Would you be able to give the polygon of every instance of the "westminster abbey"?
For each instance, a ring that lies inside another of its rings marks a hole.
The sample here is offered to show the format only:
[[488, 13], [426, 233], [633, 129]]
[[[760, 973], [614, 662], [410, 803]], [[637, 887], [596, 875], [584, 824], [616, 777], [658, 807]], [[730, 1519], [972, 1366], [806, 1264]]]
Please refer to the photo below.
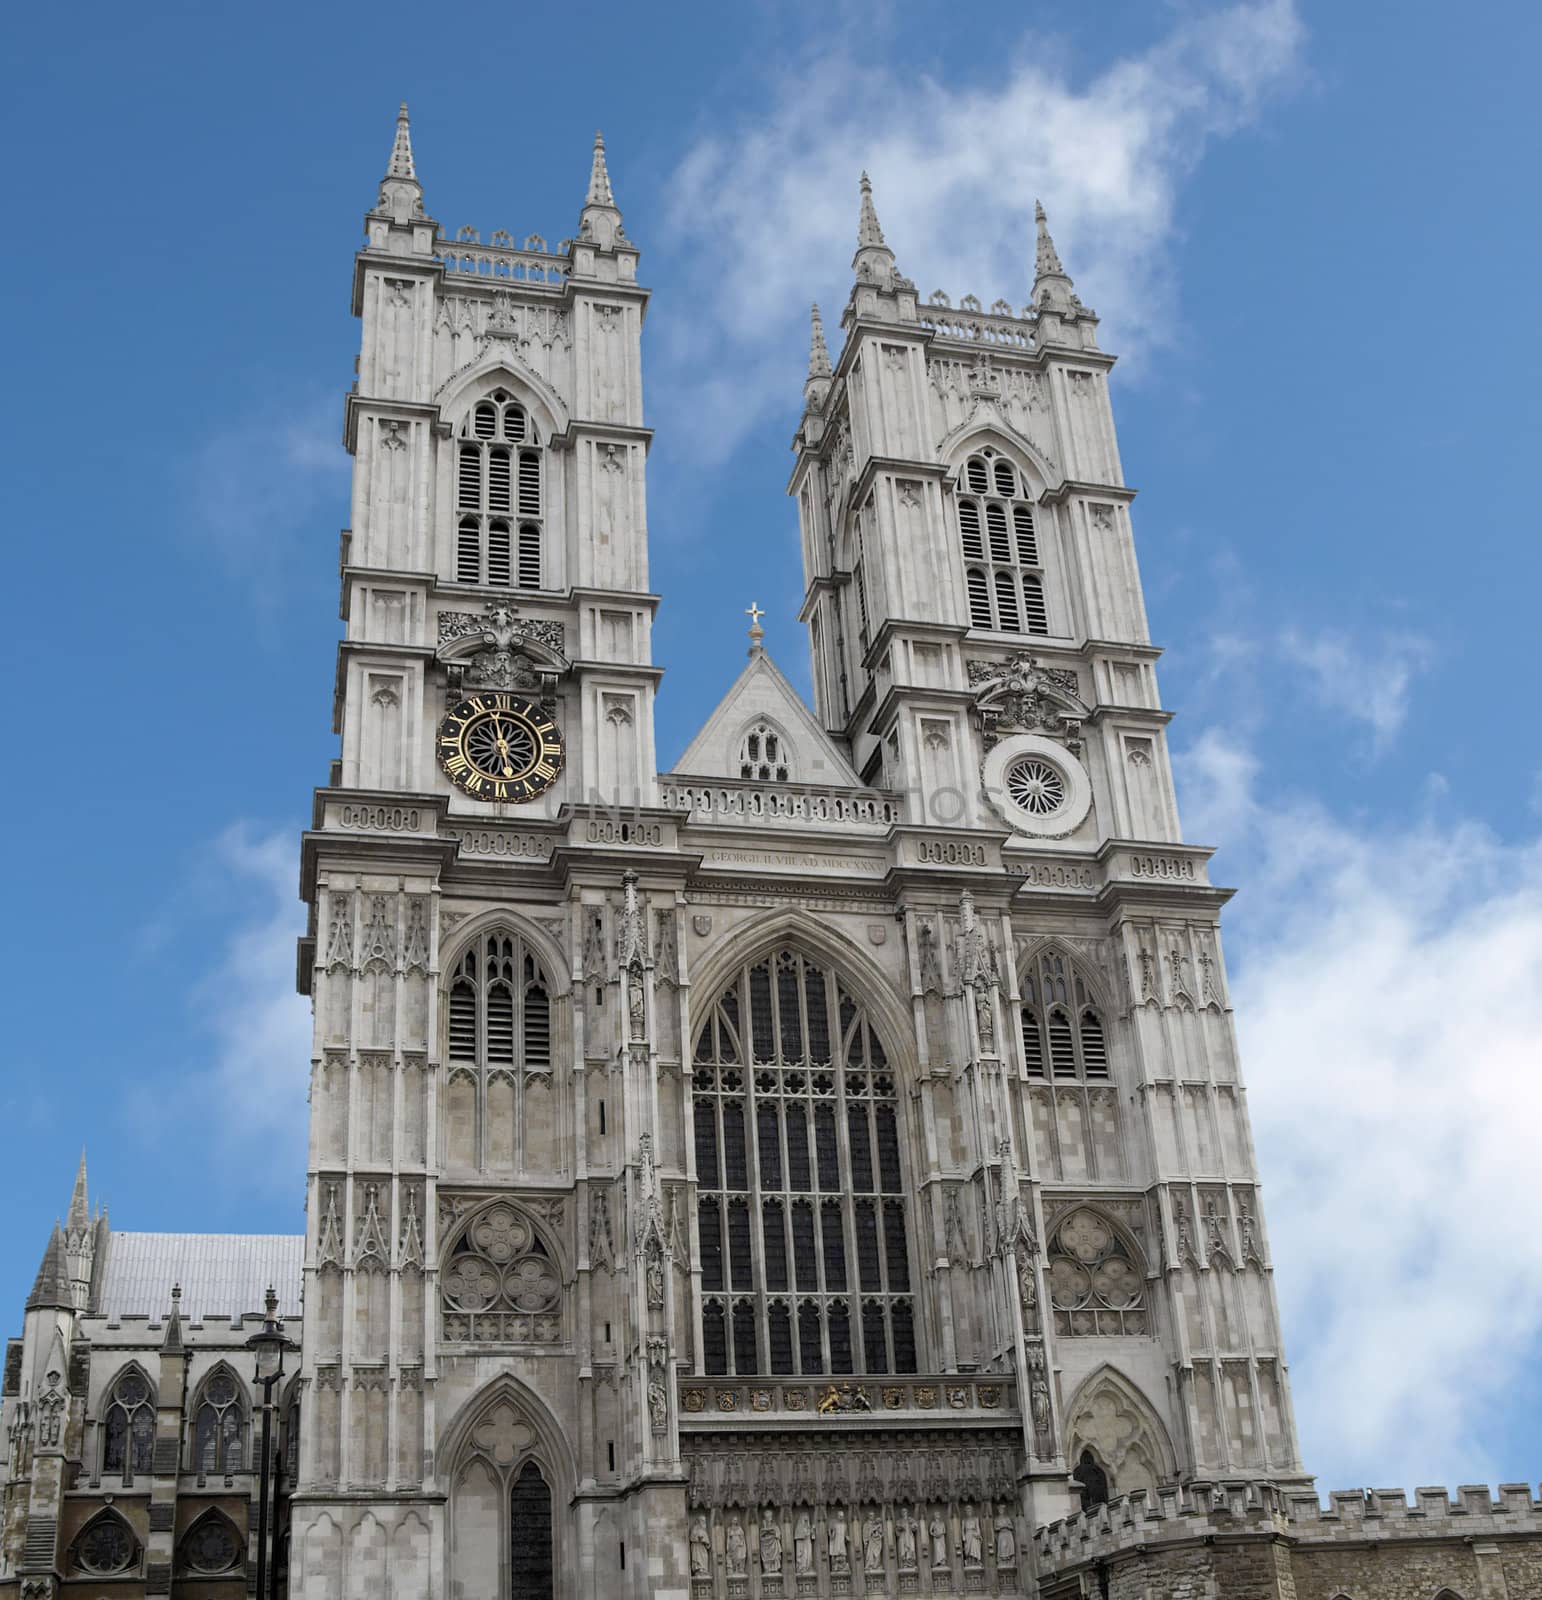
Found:
[[[789, 488], [801, 533], [813, 708], [770, 660], [753, 606], [748, 661], [671, 772], [656, 763], [641, 330], [649, 299], [598, 140], [574, 238], [447, 235], [427, 213], [404, 106], [351, 280], [362, 343], [343, 428], [354, 463], [334, 707], [340, 749], [301, 842], [299, 986], [314, 1008], [304, 1237], [120, 1232], [90, 1203], [84, 1165], [5, 1357], [0, 1600], [269, 1600], [793, 1600], [862, 1595], [1231, 1600], [1535, 1600], [1542, 1595], [1542, 1507], [1526, 1489], [1318, 1494], [1299, 1453], [1264, 1216], [1206, 849], [1182, 839], [1097, 316], [1079, 299], [1040, 210], [1028, 303], [919, 296], [886, 239], [864, 174], [836, 359], [815, 309]], [[282, 1375], [254, 1384], [254, 1347], [292, 1338]]]

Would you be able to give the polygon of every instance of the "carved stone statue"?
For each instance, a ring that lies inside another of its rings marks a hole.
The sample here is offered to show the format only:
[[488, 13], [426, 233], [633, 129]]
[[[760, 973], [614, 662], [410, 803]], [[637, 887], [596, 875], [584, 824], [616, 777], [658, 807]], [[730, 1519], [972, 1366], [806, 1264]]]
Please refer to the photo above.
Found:
[[665, 1434], [668, 1426], [668, 1407], [666, 1390], [661, 1382], [654, 1380], [648, 1384], [648, 1404], [653, 1434]]
[[782, 1566], [782, 1525], [776, 1519], [776, 1515], [769, 1505], [760, 1515], [760, 1570], [770, 1578], [781, 1576]]
[[849, 1539], [847, 1522], [844, 1510], [838, 1507], [828, 1526], [828, 1554], [832, 1571], [844, 1572], [849, 1570]]
[[982, 985], [976, 988], [974, 1000], [979, 1044], [982, 1053], [991, 1054], [995, 1051], [994, 1018], [990, 995], [986, 987]]
[[983, 1539], [981, 1522], [972, 1503], [966, 1503], [963, 1512], [961, 1528], [961, 1540], [965, 1566], [980, 1566], [983, 1561]]
[[725, 1550], [727, 1570], [730, 1576], [742, 1576], [746, 1573], [748, 1549], [745, 1529], [736, 1515], [728, 1526], [725, 1539]]
[[931, 1549], [931, 1564], [934, 1569], [947, 1568], [949, 1563], [946, 1522], [942, 1507], [934, 1507], [930, 1515], [928, 1530]]
[[916, 1566], [917, 1549], [916, 1544], [916, 1522], [908, 1510], [902, 1509], [896, 1520], [896, 1538], [898, 1567], [903, 1571], [913, 1571]]
[[814, 1568], [813, 1525], [808, 1511], [804, 1509], [798, 1513], [794, 1530], [794, 1550], [795, 1570], [800, 1575], [812, 1573]]
[[645, 1036], [645, 1005], [642, 972], [634, 971], [629, 974], [627, 984], [630, 1027], [630, 1035], [633, 1040], [642, 1040]]
[[864, 1528], [864, 1569], [867, 1574], [881, 1574], [884, 1569], [884, 1555], [885, 1533], [884, 1522], [880, 1513], [874, 1511], [867, 1517]]
[[647, 1297], [649, 1306], [656, 1309], [664, 1307], [664, 1276], [661, 1261], [657, 1250], [650, 1252], [646, 1270]]
[[706, 1578], [711, 1576], [711, 1555], [707, 1522], [704, 1515], [698, 1514], [692, 1521], [689, 1534], [690, 1554], [690, 1571], [693, 1578]]
[[1034, 1269], [1031, 1261], [1025, 1260], [1019, 1266], [1018, 1278], [1021, 1313], [1025, 1333], [1037, 1333], [1039, 1329], [1037, 1294]]
[[767, 1575], [779, 1575], [782, 1570], [783, 1560], [781, 1527], [772, 1510], [768, 1507], [762, 1514], [759, 1533], [759, 1556], [762, 1572]]
[[1016, 1563], [1016, 1535], [1014, 1523], [1007, 1506], [1003, 1503], [998, 1509], [994, 1521], [994, 1542], [996, 1563], [999, 1568], [1013, 1567]]

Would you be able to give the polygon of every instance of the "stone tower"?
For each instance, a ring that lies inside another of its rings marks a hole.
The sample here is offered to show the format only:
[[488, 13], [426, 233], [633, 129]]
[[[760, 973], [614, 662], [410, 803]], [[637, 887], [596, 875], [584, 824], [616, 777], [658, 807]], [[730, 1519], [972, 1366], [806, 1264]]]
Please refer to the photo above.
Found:
[[645, 1305], [643, 1274], [628, 1271], [626, 1227], [657, 1209], [646, 1021], [651, 967], [637, 876], [622, 853], [656, 803], [645, 510], [639, 334], [647, 303], [598, 137], [575, 236], [558, 247], [463, 228], [452, 242], [425, 213], [405, 108], [355, 268], [353, 306], [363, 325], [357, 383], [346, 404], [345, 440], [355, 460], [351, 526], [342, 539], [342, 616], [334, 715], [342, 752], [304, 845], [303, 885], [315, 931], [302, 945], [300, 977], [315, 1014], [299, 1472], [291, 1533], [296, 1592], [331, 1593], [388, 1564], [401, 1593], [436, 1593], [447, 1569], [456, 1594], [591, 1592], [597, 1548], [609, 1568], [667, 1572], [684, 1520], [675, 1436], [655, 1420], [671, 1359], [668, 1310]]

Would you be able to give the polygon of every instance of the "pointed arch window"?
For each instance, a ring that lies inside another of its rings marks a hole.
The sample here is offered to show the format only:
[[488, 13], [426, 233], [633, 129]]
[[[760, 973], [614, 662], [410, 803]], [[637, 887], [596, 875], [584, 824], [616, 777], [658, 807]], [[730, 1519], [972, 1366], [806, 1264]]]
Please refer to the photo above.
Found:
[[193, 1410], [192, 1435], [192, 1469], [202, 1476], [228, 1475], [242, 1470], [244, 1462], [245, 1411], [244, 1396], [241, 1386], [229, 1368], [222, 1365], [211, 1373], [200, 1388]]
[[456, 455], [455, 505], [456, 523], [454, 574], [457, 582], [503, 588], [541, 588], [543, 580], [543, 533], [545, 516], [542, 455], [537, 430], [524, 405], [501, 388], [477, 404], [462, 427]]
[[996, 631], [1046, 636], [1050, 630], [1031, 488], [1016, 465], [991, 447], [967, 458], [960, 475], [956, 502], [971, 627]]
[[457, 1161], [480, 1166], [487, 1156], [490, 1131], [501, 1137], [511, 1136], [510, 1128], [489, 1129], [489, 1088], [496, 1082], [512, 1084], [518, 1096], [531, 1075], [549, 1077], [553, 1062], [551, 989], [542, 964], [533, 949], [514, 931], [497, 927], [483, 934], [464, 950], [451, 975], [447, 999], [447, 1052], [450, 1086], [467, 1090], [470, 1127], [459, 1129], [463, 1141], [452, 1153]]
[[1023, 975], [1021, 1021], [1024, 1059], [1030, 1078], [1070, 1081], [1107, 1081], [1111, 1075], [1103, 1016], [1086, 981], [1059, 951], [1042, 951]]
[[555, 1343], [562, 1333], [562, 1296], [559, 1270], [549, 1247], [523, 1210], [499, 1201], [472, 1218], [451, 1245], [441, 1278], [443, 1338], [450, 1343]]
[[134, 1474], [151, 1470], [155, 1432], [155, 1391], [144, 1373], [138, 1367], [130, 1367], [117, 1378], [109, 1390], [102, 1423], [103, 1448], [102, 1471], [104, 1475], [121, 1475], [128, 1481]]
[[179, 1547], [180, 1568], [189, 1577], [213, 1577], [233, 1572], [239, 1567], [243, 1554], [242, 1540], [233, 1522], [218, 1509], [211, 1508], [195, 1521], [184, 1536]]
[[914, 1372], [917, 1364], [908, 1214], [895, 1079], [879, 1037], [862, 1006], [836, 976], [794, 949], [784, 948], [744, 968], [720, 994], [695, 1044], [693, 1100], [703, 1292], [703, 1366], [710, 1373], [824, 1374]]
[[761, 719], [747, 730], [741, 742], [739, 754], [740, 776], [745, 779], [774, 782], [786, 782], [789, 777], [788, 747], [782, 734], [770, 724]]

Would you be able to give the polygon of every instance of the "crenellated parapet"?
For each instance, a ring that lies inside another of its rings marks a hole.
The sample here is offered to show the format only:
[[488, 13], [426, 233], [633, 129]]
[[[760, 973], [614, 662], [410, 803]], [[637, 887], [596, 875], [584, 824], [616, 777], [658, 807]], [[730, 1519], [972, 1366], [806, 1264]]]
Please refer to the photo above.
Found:
[[[1529, 1484], [1460, 1486], [1454, 1496], [1444, 1487], [1370, 1489], [1330, 1492], [1325, 1503], [1309, 1490], [1264, 1481], [1187, 1484], [1131, 1494], [1040, 1527], [1032, 1538], [1036, 1572], [1044, 1600], [1080, 1593], [1079, 1575], [1091, 1570], [1113, 1581], [1106, 1592], [1119, 1592], [1118, 1573], [1137, 1563], [1150, 1583], [1159, 1569], [1178, 1561], [1214, 1563], [1212, 1575], [1222, 1582], [1249, 1543], [1286, 1550], [1285, 1574], [1299, 1584], [1310, 1567], [1333, 1593], [1401, 1594], [1411, 1566], [1418, 1564], [1418, 1583], [1430, 1578], [1429, 1593], [1443, 1581], [1459, 1592], [1514, 1597], [1537, 1592], [1511, 1581], [1516, 1574], [1533, 1574], [1542, 1563], [1542, 1494], [1535, 1498]], [[1295, 1588], [1266, 1588], [1263, 1595], [1295, 1593]]]

